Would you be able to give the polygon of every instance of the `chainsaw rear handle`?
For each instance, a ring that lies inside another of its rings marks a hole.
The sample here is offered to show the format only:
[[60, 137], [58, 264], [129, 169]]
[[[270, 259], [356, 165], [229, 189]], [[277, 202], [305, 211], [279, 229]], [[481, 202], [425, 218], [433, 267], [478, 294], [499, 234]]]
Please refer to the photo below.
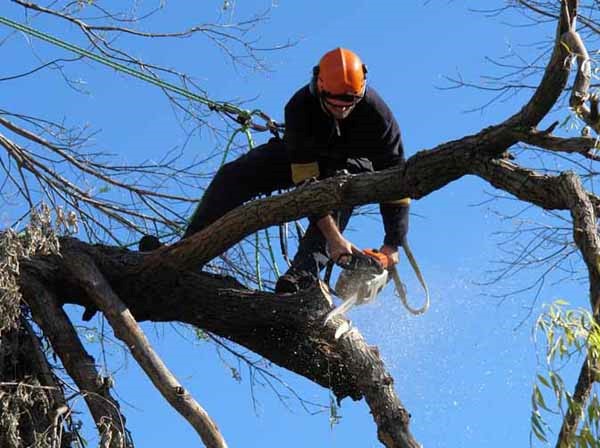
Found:
[[335, 262], [335, 264], [344, 269], [350, 270], [363, 269], [372, 269], [380, 273], [380, 272], [394, 264], [390, 257], [376, 249], [367, 249], [363, 250], [357, 249], [350, 253], [341, 254]]
[[393, 260], [387, 255], [383, 253], [376, 249], [364, 249], [363, 252], [366, 255], [375, 259], [381, 264], [384, 269], [388, 269], [390, 267], [394, 264]]

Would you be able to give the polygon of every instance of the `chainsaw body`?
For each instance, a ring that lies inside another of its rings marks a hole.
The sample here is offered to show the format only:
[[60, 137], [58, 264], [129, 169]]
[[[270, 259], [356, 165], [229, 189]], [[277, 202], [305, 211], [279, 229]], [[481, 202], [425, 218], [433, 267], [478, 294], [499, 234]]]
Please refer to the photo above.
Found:
[[344, 313], [352, 308], [353, 306], [368, 303], [375, 299], [379, 293], [385, 286], [388, 280], [388, 268], [390, 263], [386, 255], [374, 249], [368, 249], [345, 256], [344, 262], [338, 261], [338, 264], [342, 269], [335, 286], [335, 293], [345, 301], [329, 313], [325, 319], [325, 323], [334, 317]]
[[[402, 246], [413, 269], [425, 293], [425, 300], [422, 308], [413, 308], [408, 301], [406, 288], [400, 278], [394, 262], [384, 254], [374, 249], [358, 250], [352, 254], [347, 254], [343, 262], [336, 262], [342, 269], [337, 281], [334, 292], [345, 301], [329, 313], [325, 320], [325, 324], [334, 317], [343, 314], [356, 305], [364, 304], [373, 301], [386, 285], [389, 280], [393, 281], [396, 294], [410, 313], [414, 315], [419, 315], [425, 313], [429, 307], [430, 302], [429, 291], [412, 252], [408, 246], [408, 242], [404, 241]], [[346, 320], [336, 329], [335, 340], [350, 330], [350, 324]]]
[[373, 301], [386, 284], [388, 280], [388, 267], [389, 263], [386, 255], [372, 249], [366, 249], [364, 251], [354, 254], [348, 263], [340, 264], [342, 271], [339, 276], [335, 286], [335, 291], [337, 295], [345, 301], [354, 299], [357, 305], [363, 304]]

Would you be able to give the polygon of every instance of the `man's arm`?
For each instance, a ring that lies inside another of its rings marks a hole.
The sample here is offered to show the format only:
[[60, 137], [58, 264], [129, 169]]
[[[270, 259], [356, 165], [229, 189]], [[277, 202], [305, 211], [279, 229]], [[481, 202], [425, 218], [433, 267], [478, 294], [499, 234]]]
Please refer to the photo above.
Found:
[[398, 260], [398, 247], [402, 245], [408, 232], [410, 198], [406, 198], [402, 200], [380, 204], [380, 210], [383, 220], [385, 236], [383, 244], [380, 250], [384, 253], [392, 258], [397, 264]]
[[346, 254], [351, 254], [353, 251], [353, 246], [341, 233], [335, 221], [331, 215], [324, 216], [315, 222], [317, 226], [325, 238], [328, 246], [329, 256], [334, 262], [338, 262], [340, 257]]
[[[369, 95], [371, 110], [369, 116], [373, 121], [373, 142], [372, 153], [369, 158], [373, 164], [373, 169], [377, 171], [402, 165], [405, 161], [404, 150], [400, 128], [391, 110], [379, 95], [371, 88]], [[383, 222], [385, 235], [383, 244], [380, 250], [393, 259], [397, 259], [397, 248], [404, 242], [408, 229], [408, 223], [410, 198], [405, 198], [400, 200], [381, 203], [380, 210]]]

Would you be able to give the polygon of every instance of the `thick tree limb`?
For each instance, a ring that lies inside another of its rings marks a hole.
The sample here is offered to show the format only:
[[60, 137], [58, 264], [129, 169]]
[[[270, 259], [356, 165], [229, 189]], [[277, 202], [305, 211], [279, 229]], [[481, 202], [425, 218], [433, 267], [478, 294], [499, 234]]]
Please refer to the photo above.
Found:
[[553, 51], [540, 84], [527, 104], [517, 113], [502, 123], [485, 129], [476, 134], [440, 145], [432, 150], [419, 152], [410, 158], [403, 167], [375, 174], [380, 180], [375, 189], [368, 191], [361, 188], [361, 180], [370, 174], [325, 180], [315, 185], [306, 185], [291, 193], [252, 202], [230, 212], [202, 231], [174, 245], [160, 249], [148, 261], [147, 268], [168, 263], [183, 269], [190, 269], [203, 264], [220, 254], [248, 235], [266, 227], [335, 208], [341, 205], [351, 206], [409, 197], [418, 199], [442, 187], [468, 173], [469, 163], [473, 156], [495, 157], [518, 141], [511, 132], [517, 128], [528, 129], [536, 126], [552, 108], [561, 94], [568, 79], [571, 60], [569, 50], [560, 40], [567, 33], [574, 31], [577, 6], [577, 0], [563, 0], [563, 9], [557, 28], [557, 37]]
[[380, 440], [389, 447], [418, 447], [408, 429], [409, 415], [393, 391], [393, 381], [374, 348], [368, 346], [356, 330], [339, 340], [334, 339], [335, 332], [342, 319], [337, 319], [323, 327], [323, 321], [331, 306], [327, 296], [319, 288], [292, 295], [279, 296], [247, 290], [231, 279], [185, 271], [165, 266], [154, 272], [144, 271], [141, 276], [139, 269], [144, 257], [140, 253], [104, 246], [93, 247], [71, 239], [63, 239], [61, 243], [63, 258], [54, 257], [30, 261], [23, 266], [32, 276], [53, 278], [53, 284], [60, 288], [55, 293], [74, 303], [89, 305], [90, 299], [64, 264], [64, 260], [81, 260], [81, 256], [90, 256], [118, 295], [124, 298], [133, 315], [139, 320], [178, 321], [194, 325], [243, 345], [256, 353], [333, 391], [339, 399], [349, 396], [356, 400], [365, 397], [377, 423]]
[[141, 329], [129, 310], [114, 292], [92, 260], [84, 254], [70, 253], [65, 259], [65, 264], [68, 270], [73, 274], [75, 281], [98, 308], [102, 310], [109, 321], [116, 336], [126, 344], [133, 356], [166, 400], [192, 425], [208, 448], [226, 448], [227, 446], [216, 424], [208, 414], [180, 384], [155, 352]]
[[54, 350], [60, 358], [67, 372], [79, 388], [94, 419], [103, 443], [112, 448], [119, 448], [127, 446], [125, 419], [120, 412], [118, 403], [111, 395], [105, 379], [97, 371], [93, 357], [88, 354], [83, 346], [68, 317], [54, 296], [36, 276], [30, 276], [25, 271], [22, 275], [21, 290], [26, 298], [32, 312], [33, 317], [51, 343]]
[[[471, 168], [472, 173], [486, 180], [495, 187], [505, 191], [522, 200], [538, 206], [546, 210], [569, 210], [569, 204], [559, 190], [560, 177], [543, 174], [524, 168], [508, 160], [502, 159], [480, 159], [472, 161]], [[596, 214], [600, 214], [600, 198], [590, 193], [586, 194]]]
[[596, 318], [598, 317], [598, 307], [600, 303], [600, 239], [597, 232], [596, 210], [589, 199], [589, 195], [583, 188], [580, 180], [578, 176], [572, 172], [566, 172], [560, 176], [560, 192], [563, 196], [569, 207], [573, 221], [573, 232], [574, 240], [581, 252], [587, 267], [590, 281], [590, 304]]
[[[589, 195], [582, 187], [579, 177], [571, 171], [561, 175], [560, 190], [569, 205], [573, 222], [573, 236], [587, 266], [590, 285], [590, 300], [594, 318], [599, 323], [600, 287], [600, 238], [598, 237], [596, 215], [594, 208], [589, 200]], [[565, 415], [556, 446], [558, 448], [571, 446], [582, 416], [582, 412], [591, 394], [595, 378], [594, 372], [599, 367], [594, 365], [595, 361], [589, 356], [585, 357], [573, 396], [573, 401]]]

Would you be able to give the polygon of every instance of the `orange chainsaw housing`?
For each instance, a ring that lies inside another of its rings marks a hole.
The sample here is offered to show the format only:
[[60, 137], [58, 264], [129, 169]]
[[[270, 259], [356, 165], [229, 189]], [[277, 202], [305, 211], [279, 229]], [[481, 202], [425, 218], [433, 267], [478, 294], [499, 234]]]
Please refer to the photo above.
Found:
[[364, 249], [363, 252], [364, 254], [373, 258], [379, 262], [382, 266], [385, 270], [386, 269], [392, 264], [389, 259], [387, 255], [381, 252], [376, 249]]

